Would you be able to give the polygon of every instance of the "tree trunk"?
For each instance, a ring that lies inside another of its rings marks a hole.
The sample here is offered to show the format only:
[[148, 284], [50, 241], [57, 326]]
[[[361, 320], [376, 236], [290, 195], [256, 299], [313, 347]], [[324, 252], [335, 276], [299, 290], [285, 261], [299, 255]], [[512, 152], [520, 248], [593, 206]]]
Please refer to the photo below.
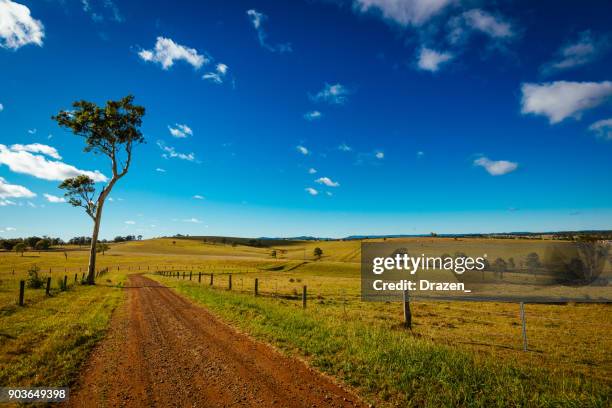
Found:
[[102, 212], [104, 201], [101, 200], [96, 210], [96, 213], [94, 221], [94, 226], [91, 243], [90, 250], [88, 270], [87, 282], [90, 286], [95, 284], [95, 271], [96, 257], [97, 253], [96, 248], [102, 215]]

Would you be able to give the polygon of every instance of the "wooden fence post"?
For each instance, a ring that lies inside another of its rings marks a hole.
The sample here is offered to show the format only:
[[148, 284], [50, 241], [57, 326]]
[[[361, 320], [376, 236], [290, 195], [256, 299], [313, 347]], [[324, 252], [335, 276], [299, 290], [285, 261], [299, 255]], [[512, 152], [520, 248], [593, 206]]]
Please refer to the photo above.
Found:
[[229, 274], [228, 289], [231, 290], [232, 288], [232, 274]]
[[258, 278], [255, 278], [254, 287], [254, 295], [257, 296], [258, 296]]
[[307, 306], [307, 286], [305, 285], [303, 286], [302, 297], [302, 305], [305, 310]]
[[201, 277], [202, 273], [200, 271], [198, 274], [198, 283], [201, 283]]
[[190, 282], [192, 279], [192, 273], [190, 270], [189, 278]]
[[67, 275], [65, 275], [63, 283], [63, 289], [61, 289], [65, 291], [67, 288]]
[[47, 278], [46, 287], [46, 295], [49, 296], [50, 294], [51, 277], [49, 277]]
[[77, 282], [78, 278], [78, 274], [75, 274], [74, 277], [75, 284]]
[[212, 272], [210, 275], [210, 286], [213, 286], [213, 278], [214, 274]]
[[408, 290], [404, 288], [403, 295], [403, 300], [404, 322], [404, 326], [407, 328], [412, 329], [412, 317], [411, 313], [409, 297]]
[[523, 348], [524, 351], [528, 351], [528, 342], [526, 330], [526, 326], [525, 311], [524, 302], [520, 302], [520, 313], [522, 325]]
[[20, 284], [19, 299], [19, 306], [24, 306], [24, 296], [25, 286], [25, 282], [24, 280], [20, 280]]

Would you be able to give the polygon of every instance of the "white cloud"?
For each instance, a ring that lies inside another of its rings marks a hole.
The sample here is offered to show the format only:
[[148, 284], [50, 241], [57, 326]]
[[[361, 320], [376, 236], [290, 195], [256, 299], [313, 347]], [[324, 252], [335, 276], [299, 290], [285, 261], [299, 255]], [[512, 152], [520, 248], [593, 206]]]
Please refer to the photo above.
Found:
[[199, 195], [194, 195], [193, 197], [194, 199], [203, 200], [204, 198], [203, 196]]
[[317, 170], [313, 168], [310, 168], [308, 171], [309, 174], [316, 174], [317, 172]]
[[0, 0], [0, 47], [7, 48], [15, 50], [27, 44], [35, 44], [39, 46], [43, 46], [44, 28], [42, 22], [31, 17], [29, 8], [24, 5], [8, 0]]
[[343, 143], [338, 146], [339, 151], [348, 152], [352, 151], [352, 148], [348, 145], [345, 143]]
[[326, 177], [322, 177], [314, 181], [317, 183], [322, 184], [323, 184], [329, 187], [338, 187], [341, 185], [337, 182], [335, 182], [330, 179], [331, 178]]
[[316, 189], [309, 187], [305, 188], [305, 190], [309, 195], [315, 196], [319, 194], [319, 193]]
[[209, 62], [208, 58], [198, 53], [196, 49], [177, 44], [171, 39], [159, 36], [157, 39], [155, 46], [153, 50], [141, 50], [138, 54], [143, 61], [158, 63], [162, 66], [162, 69], [166, 70], [173, 66], [175, 61], [179, 61], [182, 60], [193, 66], [195, 69], [199, 69], [203, 65]]
[[227, 65], [222, 63], [218, 63], [215, 67], [215, 71], [205, 73], [202, 78], [208, 80], [217, 84], [222, 84], [224, 81], [229, 69]]
[[421, 25], [433, 17], [441, 12], [448, 6], [455, 2], [455, 0], [354, 0], [354, 8], [361, 12], [367, 12], [371, 10], [377, 11], [385, 18], [403, 26], [412, 25], [417, 26]]
[[41, 155], [36, 155], [26, 151], [14, 150], [0, 143], [0, 164], [6, 164], [12, 172], [28, 174], [41, 179], [48, 180], [62, 180], [83, 174], [88, 176], [96, 182], [103, 182], [107, 181], [107, 177], [98, 170], [92, 171], [81, 170], [71, 165], [58, 161], [52, 161]]
[[568, 43], [561, 47], [553, 61], [543, 65], [541, 69], [543, 73], [547, 74], [558, 71], [570, 69], [585, 65], [592, 62], [604, 53], [609, 47], [608, 38], [594, 38], [588, 30], [581, 33], [577, 41]]
[[605, 140], [612, 141], [612, 118], [601, 120], [596, 122], [589, 126], [589, 130], [595, 133], [599, 137]]
[[292, 47], [290, 43], [283, 43], [274, 45], [267, 43], [267, 34], [263, 27], [263, 23], [267, 20], [267, 16], [264, 14], [253, 9], [249, 9], [246, 13], [253, 26], [257, 33], [258, 39], [260, 46], [272, 52], [277, 52], [281, 53], [292, 52]]
[[55, 159], [59, 160], [63, 159], [55, 148], [51, 146], [38, 143], [34, 143], [32, 144], [23, 145], [21, 144], [14, 144], [9, 148], [14, 151], [24, 151], [34, 153], [41, 153], [45, 155], [49, 156]]
[[418, 151], [417, 153], [417, 157], [419, 158], [423, 157], [425, 153], [422, 151]]
[[164, 153], [162, 153], [162, 157], [167, 159], [168, 158], [177, 158], [182, 160], [191, 161], [195, 161], [195, 157], [194, 153], [188, 153], [188, 154], [176, 152], [175, 148], [171, 146], [166, 146], [162, 141], [158, 141], [157, 144]]
[[136, 223], [136, 222], [132, 220], [128, 220], [124, 222], [125, 224], [130, 225], [135, 225]]
[[112, 197], [108, 197], [107, 201], [108, 200], [110, 202], [114, 202], [114, 198]]
[[598, 82], [580, 82], [556, 81], [542, 84], [524, 83], [521, 88], [522, 93], [521, 110], [522, 114], [529, 114], [542, 115], [546, 116], [551, 124], [558, 123], [569, 117], [580, 119], [583, 112], [596, 107], [602, 104], [612, 97], [612, 82], [608, 81]]
[[308, 112], [303, 115], [305, 120], [312, 121], [317, 120], [322, 118], [322, 116], [323, 116], [321, 112], [317, 110], [313, 110], [313, 111]]
[[451, 43], [457, 43], [466, 41], [473, 32], [480, 32], [499, 42], [513, 39], [516, 35], [516, 31], [512, 24], [506, 21], [500, 16], [495, 16], [481, 9], [473, 9], [463, 13], [459, 16], [452, 18], [449, 22], [449, 26], [451, 30], [449, 34], [449, 39]]
[[12, 205], [16, 205], [16, 203], [15, 202], [10, 200], [0, 199], [0, 207]]
[[[25, 187], [20, 185], [10, 184], [2, 177], [0, 177], [0, 199], [15, 198], [32, 198], [37, 195]], [[9, 201], [9, 204], [14, 204], [14, 203]]]
[[48, 202], [53, 203], [62, 203], [66, 202], [65, 198], [64, 197], [60, 197], [53, 195], [45, 193], [43, 195], [47, 200]]
[[4, 106], [1, 102], [0, 104], [0, 111], [1, 113], [4, 109]]
[[472, 29], [480, 31], [494, 38], [508, 38], [514, 36], [514, 33], [511, 24], [498, 17], [492, 15], [481, 9], [473, 9], [463, 13], [466, 22]]
[[445, 52], [440, 52], [424, 47], [422, 47], [419, 54], [417, 63], [418, 67], [422, 70], [426, 70], [432, 72], [438, 71], [441, 65], [449, 61], [453, 58], [452, 54]]
[[379, 159], [383, 159], [385, 157], [384, 152], [380, 151], [379, 151], [375, 153], [375, 158], [381, 160]]
[[301, 145], [297, 145], [296, 148], [301, 154], [306, 155], [310, 154], [310, 151], [305, 147]]
[[311, 94], [310, 97], [314, 102], [324, 102], [333, 105], [341, 105], [347, 102], [350, 92], [346, 87], [338, 83], [331, 85], [326, 83], [323, 89], [313, 96]]
[[518, 165], [517, 163], [504, 160], [495, 161], [491, 160], [486, 157], [482, 157], [475, 160], [474, 165], [482, 167], [492, 176], [498, 176], [507, 174], [517, 169]]
[[178, 138], [185, 138], [193, 135], [193, 132], [191, 128], [185, 124], [180, 124], [176, 123], [174, 127], [168, 126], [168, 128], [172, 136]]
[[165, 169], [161, 168], [156, 168], [156, 170], [155, 168], [156, 172], [165, 173], [166, 171]]
[[37, 133], [37, 129], [35, 128], [31, 129], [29, 129], [27, 130], [28, 134], [33, 135]]
[[196, 218], [192, 218], [194, 217], [187, 219], [180, 220], [183, 222], [194, 223], [202, 223], [202, 221]]

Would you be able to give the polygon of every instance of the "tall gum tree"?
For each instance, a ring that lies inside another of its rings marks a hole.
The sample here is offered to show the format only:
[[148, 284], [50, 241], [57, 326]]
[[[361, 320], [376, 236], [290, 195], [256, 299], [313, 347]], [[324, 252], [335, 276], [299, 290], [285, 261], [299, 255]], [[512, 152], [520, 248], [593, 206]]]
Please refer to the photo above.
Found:
[[95, 284], [96, 250], [104, 203], [116, 183], [127, 174], [130, 166], [134, 146], [144, 142], [144, 138], [139, 128], [142, 124], [142, 118], [146, 112], [144, 107], [133, 104], [134, 97], [129, 95], [117, 101], [108, 101], [104, 107], [98, 106], [94, 103], [86, 101], [78, 101], [73, 103], [72, 110], [60, 111], [57, 115], [52, 117], [60, 126], [70, 130], [76, 135], [84, 138], [85, 142], [84, 151], [105, 156], [109, 159], [111, 164], [112, 176], [103, 187], [96, 198], [96, 190], [95, 181], [87, 175], [82, 175], [64, 180], [59, 187], [65, 190], [65, 195], [71, 205], [84, 208], [86, 213], [93, 221], [93, 230], [90, 250], [87, 280], [87, 284]]

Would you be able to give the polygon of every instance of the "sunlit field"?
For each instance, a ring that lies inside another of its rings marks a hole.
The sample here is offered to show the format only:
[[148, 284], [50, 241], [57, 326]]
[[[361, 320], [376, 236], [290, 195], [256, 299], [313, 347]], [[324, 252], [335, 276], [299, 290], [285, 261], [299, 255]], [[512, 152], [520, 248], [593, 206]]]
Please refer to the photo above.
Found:
[[[87, 266], [87, 248], [71, 247], [54, 251], [27, 252], [22, 256], [13, 252], [0, 252], [0, 327], [3, 383], [40, 384], [59, 383], [74, 376], [87, 352], [104, 331], [112, 311], [125, 298], [122, 290], [128, 274], [144, 273], [211, 309], [221, 317], [257, 337], [270, 342], [286, 352], [303, 357], [322, 370], [340, 378], [356, 388], [371, 401], [392, 404], [430, 400], [441, 404], [458, 403], [482, 405], [511, 403], [521, 405], [529, 398], [533, 398], [530, 405], [606, 405], [612, 371], [612, 315], [609, 304], [526, 305], [528, 351], [524, 352], [518, 303], [416, 301], [412, 302], [413, 330], [404, 329], [401, 303], [365, 302], [360, 300], [360, 241], [331, 241], [275, 242], [268, 247], [217, 242], [213, 240], [167, 238], [116, 244], [98, 259], [98, 270], [109, 269], [98, 279], [96, 287], [81, 286], [79, 282]], [[17, 307], [19, 282], [35, 264], [43, 277], [52, 276], [52, 294], [46, 297], [44, 289], [25, 289], [25, 307]], [[456, 395], [441, 391], [451, 375], [465, 376], [465, 381], [453, 381]], [[78, 340], [62, 335], [67, 327], [77, 327], [88, 337]], [[82, 351], [65, 363], [66, 355], [53, 350], [76, 348]], [[42, 370], [43, 357], [62, 370]], [[308, 306], [302, 310], [302, 292], [306, 285]], [[68, 290], [61, 292], [59, 281], [67, 276]], [[421, 375], [429, 385], [417, 387], [414, 382]], [[315, 246], [324, 250], [319, 261], [313, 254]], [[538, 245], [538, 241], [523, 241], [515, 245]], [[488, 394], [487, 398], [467, 395], [478, 392]], [[258, 282], [258, 297], [254, 296], [255, 278]], [[33, 353], [19, 353], [25, 347]], [[449, 238], [449, 248], [457, 243]], [[91, 312], [79, 314], [84, 308]], [[494, 393], [499, 399], [489, 399]]]

